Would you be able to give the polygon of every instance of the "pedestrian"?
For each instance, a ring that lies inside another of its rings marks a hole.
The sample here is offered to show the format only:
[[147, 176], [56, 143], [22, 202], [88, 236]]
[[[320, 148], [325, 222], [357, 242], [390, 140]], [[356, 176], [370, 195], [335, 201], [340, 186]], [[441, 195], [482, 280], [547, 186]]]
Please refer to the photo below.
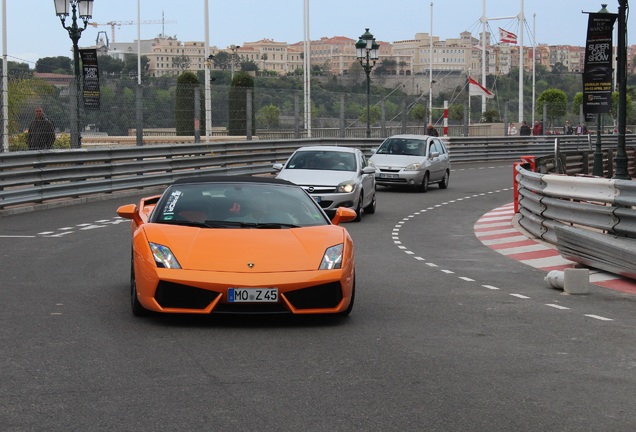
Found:
[[542, 135], [543, 134], [543, 130], [542, 125], [538, 122], [540, 121], [535, 121], [534, 126], [532, 130], [532, 134], [536, 136]]
[[521, 124], [519, 133], [521, 137], [522, 136], [530, 136], [531, 134], [531, 130], [526, 121], [524, 119]]
[[433, 126], [432, 123], [429, 123], [427, 128], [426, 130], [426, 134], [430, 136], [438, 137], [439, 135], [437, 131]]
[[569, 121], [566, 121], [563, 128], [563, 134], [568, 135], [572, 135], [573, 133], [573, 129]]
[[53, 122], [45, 116], [44, 112], [41, 106], [37, 106], [35, 109], [35, 119], [30, 124], [28, 129], [27, 144], [29, 150], [47, 150], [52, 148], [56, 137]]
[[576, 135], [581, 135], [583, 133], [583, 129], [581, 124], [579, 123], [576, 128]]
[[517, 135], [517, 130], [514, 123], [510, 123], [508, 129], [508, 135], [511, 136]]

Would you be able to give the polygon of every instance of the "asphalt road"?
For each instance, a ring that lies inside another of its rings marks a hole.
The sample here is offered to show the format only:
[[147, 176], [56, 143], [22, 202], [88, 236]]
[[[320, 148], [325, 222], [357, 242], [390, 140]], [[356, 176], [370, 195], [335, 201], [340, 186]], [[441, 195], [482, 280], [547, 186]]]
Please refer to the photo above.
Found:
[[569, 296], [545, 286], [544, 272], [502, 256], [478, 241], [472, 227], [482, 214], [512, 201], [512, 167], [505, 164], [454, 165], [448, 190], [433, 187], [426, 193], [379, 188], [377, 213], [346, 225], [355, 241], [357, 265], [357, 301], [350, 318], [155, 316], [141, 319], [133, 317], [128, 304], [129, 224], [116, 219], [115, 207], [139, 198], [121, 198], [0, 218], [0, 346], [0, 429], [4, 431], [301, 431], [636, 431], [636, 297], [593, 286], [588, 296]]

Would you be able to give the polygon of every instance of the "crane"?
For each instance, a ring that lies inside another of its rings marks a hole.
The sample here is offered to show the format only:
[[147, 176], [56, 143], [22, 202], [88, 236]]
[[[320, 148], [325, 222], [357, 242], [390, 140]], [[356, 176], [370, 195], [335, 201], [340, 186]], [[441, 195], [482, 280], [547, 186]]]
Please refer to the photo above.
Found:
[[[107, 25], [111, 27], [111, 39], [114, 44], [115, 40], [115, 27], [119, 27], [123, 25], [137, 25], [137, 21], [108, 21], [110, 22], [102, 23], [90, 22], [89, 24], [94, 27], [103, 26]], [[163, 19], [161, 20], [149, 20], [141, 21], [140, 24], [162, 24], [162, 34], [165, 34], [163, 26], [167, 23], [175, 23], [178, 21], [172, 20], [167, 20]]]

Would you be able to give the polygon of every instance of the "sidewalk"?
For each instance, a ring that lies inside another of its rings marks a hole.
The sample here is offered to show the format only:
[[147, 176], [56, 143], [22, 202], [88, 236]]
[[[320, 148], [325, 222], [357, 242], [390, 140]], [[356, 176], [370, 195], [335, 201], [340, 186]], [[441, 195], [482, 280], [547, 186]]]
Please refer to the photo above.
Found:
[[[495, 209], [482, 216], [474, 225], [475, 234], [482, 243], [505, 256], [536, 268], [548, 272], [554, 270], [563, 270], [581, 265], [562, 257], [554, 246], [536, 238], [527, 232], [515, 222], [514, 204], [510, 203]], [[636, 294], [636, 280], [626, 278], [594, 269], [590, 269], [590, 283], [606, 288], [630, 294]]]

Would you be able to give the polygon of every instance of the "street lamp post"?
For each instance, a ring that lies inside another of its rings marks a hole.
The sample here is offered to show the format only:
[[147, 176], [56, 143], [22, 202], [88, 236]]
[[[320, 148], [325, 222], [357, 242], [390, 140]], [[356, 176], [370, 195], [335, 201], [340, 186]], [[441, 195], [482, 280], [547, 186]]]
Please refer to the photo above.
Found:
[[236, 63], [237, 51], [240, 47], [241, 46], [236, 45], [232, 45], [231, 44], [230, 49], [232, 51], [231, 64], [231, 79], [233, 80], [234, 75], [235, 63]]
[[[73, 56], [75, 83], [75, 99], [74, 97], [75, 108], [74, 112], [75, 118], [71, 123], [71, 148], [81, 148], [80, 121], [80, 109], [79, 105], [80, 95], [80, 83], [81, 79], [79, 63], [79, 49], [78, 44], [82, 32], [86, 29], [88, 22], [92, 17], [93, 4], [93, 0], [54, 0], [56, 15], [60, 18], [62, 26], [68, 33], [73, 45]], [[67, 26], [65, 21], [69, 14], [69, 9], [71, 9], [71, 25]], [[78, 15], [84, 24], [83, 28], [78, 26], [77, 21]]]
[[371, 138], [370, 117], [370, 73], [378, 58], [379, 43], [377, 44], [373, 35], [369, 32], [369, 28], [366, 28], [365, 34], [361, 35], [359, 41], [355, 44], [357, 57], [365, 72], [366, 76], [367, 109], [367, 118], [366, 137]]

